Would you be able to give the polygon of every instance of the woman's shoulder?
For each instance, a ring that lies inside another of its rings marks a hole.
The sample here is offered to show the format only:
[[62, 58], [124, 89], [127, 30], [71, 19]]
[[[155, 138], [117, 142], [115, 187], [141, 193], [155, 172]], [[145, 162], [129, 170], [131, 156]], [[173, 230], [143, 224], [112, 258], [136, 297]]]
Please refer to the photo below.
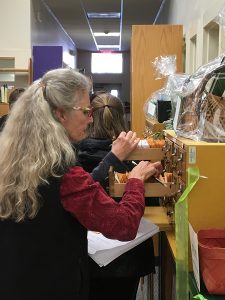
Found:
[[70, 168], [69, 169], [63, 176], [61, 182], [61, 186], [62, 186], [68, 190], [80, 189], [81, 187], [89, 185], [93, 183], [93, 180], [89, 173], [84, 170], [81, 166], [74, 166]]
[[98, 149], [110, 151], [112, 142], [112, 140], [108, 139], [102, 139], [92, 138], [88, 138], [83, 140], [77, 145], [78, 150], [82, 151], [88, 149]]
[[74, 177], [79, 176], [79, 177], [83, 176], [85, 177], [89, 176], [89, 173], [86, 172], [83, 168], [83, 167], [78, 164], [77, 164], [73, 166], [68, 169], [63, 176], [64, 177]]
[[86, 171], [91, 172], [96, 167], [97, 167], [102, 160], [107, 154], [111, 149], [111, 145], [112, 141], [110, 140], [94, 139], [89, 138], [82, 141], [79, 145], [77, 149], [77, 158], [79, 163], [83, 166]]

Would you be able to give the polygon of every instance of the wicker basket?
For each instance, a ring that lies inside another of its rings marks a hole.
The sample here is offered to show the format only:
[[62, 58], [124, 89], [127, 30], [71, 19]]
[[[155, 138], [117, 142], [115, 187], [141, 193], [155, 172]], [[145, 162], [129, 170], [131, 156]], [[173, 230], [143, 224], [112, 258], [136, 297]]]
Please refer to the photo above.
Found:
[[225, 142], [225, 99], [222, 97], [225, 89], [225, 65], [223, 61], [223, 65], [215, 65], [215, 68], [210, 67], [208, 72], [202, 72], [203, 76], [201, 79], [201, 73], [196, 73], [194, 77], [190, 76], [189, 82], [196, 80], [196, 85], [197, 85], [193, 91], [187, 95], [184, 95], [181, 101], [181, 105], [177, 128], [177, 134], [197, 141], [202, 140], [210, 142]]
[[[224, 97], [220, 97], [210, 94], [209, 93], [202, 103], [200, 110], [200, 114], [204, 120], [203, 119], [202, 125], [204, 125], [200, 129], [202, 132], [202, 140], [204, 140], [212, 142], [225, 142], [225, 99]], [[201, 126], [201, 123], [198, 125]]]

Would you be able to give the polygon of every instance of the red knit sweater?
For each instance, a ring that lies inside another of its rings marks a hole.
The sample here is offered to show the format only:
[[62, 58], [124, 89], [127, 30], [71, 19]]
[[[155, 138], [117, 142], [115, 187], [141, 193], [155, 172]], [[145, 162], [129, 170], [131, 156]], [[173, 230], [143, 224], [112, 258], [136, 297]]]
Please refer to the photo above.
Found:
[[76, 166], [70, 169], [69, 172], [64, 175], [61, 182], [60, 193], [61, 201], [64, 209], [68, 211], [84, 226], [89, 230], [98, 231], [105, 235], [107, 238], [116, 239], [124, 241], [134, 239], [137, 233], [140, 220], [143, 215], [145, 206], [144, 201], [144, 185], [141, 180], [132, 178], [128, 180], [122, 200], [118, 203], [111, 199], [97, 181], [96, 183], [90, 175], [81, 168]]

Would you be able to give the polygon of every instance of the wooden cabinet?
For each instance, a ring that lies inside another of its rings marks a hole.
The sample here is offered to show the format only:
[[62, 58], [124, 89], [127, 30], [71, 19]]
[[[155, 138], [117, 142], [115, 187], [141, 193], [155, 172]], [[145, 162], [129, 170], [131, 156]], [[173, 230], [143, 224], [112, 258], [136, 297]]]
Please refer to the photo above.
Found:
[[[159, 266], [160, 272], [160, 295], [159, 299], [166, 299], [189, 300], [198, 293], [196, 285], [194, 286], [193, 276], [188, 272], [192, 271], [192, 260], [189, 237], [188, 224], [191, 224], [195, 232], [201, 229], [212, 228], [225, 228], [225, 220], [224, 216], [225, 208], [225, 193], [224, 184], [225, 172], [222, 166], [225, 164], [225, 143], [210, 143], [202, 141], [195, 141], [177, 136], [174, 131], [165, 130], [165, 146], [161, 149], [148, 148], [144, 149], [136, 149], [128, 158], [128, 160], [162, 160], [165, 171], [172, 174], [172, 179], [168, 186], [164, 188], [157, 183], [146, 183], [145, 188], [146, 196], [163, 196], [160, 203], [165, 207], [157, 207], [157, 215], [152, 207], [146, 207], [144, 217], [150, 220], [158, 225], [161, 218], [166, 220], [166, 227], [160, 227], [160, 231], [166, 231], [166, 233], [160, 233], [158, 252], [160, 260]], [[122, 197], [124, 190], [124, 184], [117, 184], [110, 173], [109, 179], [110, 185], [110, 195], [117, 197]], [[211, 297], [206, 294], [207, 299], [218, 299]], [[204, 295], [205, 291], [204, 288], [200, 291]], [[175, 226], [175, 233], [173, 230]]]
[[[166, 185], [168, 186], [163, 186], [162, 184], [155, 182], [146, 182], [145, 185], [145, 197], [167, 197], [175, 193], [175, 186], [171, 184]], [[112, 173], [112, 177], [110, 177], [111, 183], [109, 191], [111, 197], [122, 197], [125, 191], [125, 187], [126, 183], [120, 183], [116, 182], [115, 178]]]
[[169, 216], [175, 220], [176, 236], [176, 291], [177, 299], [188, 300], [189, 278], [189, 271], [192, 271], [192, 258], [189, 237], [188, 224], [191, 224], [196, 234], [200, 229], [215, 228], [225, 228], [225, 222], [224, 214], [225, 210], [225, 193], [224, 184], [225, 172], [222, 167], [225, 163], [225, 158], [224, 154], [225, 148], [225, 143], [210, 143], [202, 141], [195, 141], [177, 136], [173, 131], [167, 130], [165, 133], [165, 159], [164, 157], [165, 170], [172, 173], [172, 181], [177, 187], [177, 192], [171, 197], [166, 199], [166, 205], [169, 213], [174, 212]]
[[183, 40], [182, 25], [132, 25], [131, 52], [131, 127], [133, 131], [136, 131], [138, 136], [142, 138], [145, 125], [145, 117], [143, 109], [144, 104], [151, 94], [161, 88], [165, 84], [165, 79], [156, 80], [152, 63], [156, 57], [168, 55], [176, 55], [177, 72], [182, 72], [182, 54]]
[[[165, 185], [159, 182], [152, 178], [152, 181], [148, 182], [145, 183], [145, 197], [162, 197], [169, 196], [175, 193], [176, 191], [176, 186], [169, 183]], [[159, 161], [163, 159], [164, 157], [164, 153], [162, 148], [153, 148], [147, 147], [141, 148], [143, 147], [136, 147], [138, 148], [132, 152], [127, 159], [127, 160], [131, 161], [134, 160], [142, 160]], [[109, 194], [113, 197], [122, 197], [124, 193], [126, 183], [119, 183], [116, 181], [115, 174], [112, 169], [109, 173]]]

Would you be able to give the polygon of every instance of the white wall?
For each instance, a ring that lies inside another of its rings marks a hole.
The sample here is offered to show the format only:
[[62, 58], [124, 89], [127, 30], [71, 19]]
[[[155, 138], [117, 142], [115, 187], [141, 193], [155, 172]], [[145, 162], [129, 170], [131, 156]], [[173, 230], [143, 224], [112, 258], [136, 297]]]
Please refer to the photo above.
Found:
[[215, 10], [219, 11], [225, 3], [225, 1], [223, 0], [170, 0], [169, 10], [168, 15], [168, 23], [175, 24], [183, 24], [184, 28], [184, 32], [186, 32], [190, 27], [193, 22], [194, 21], [198, 20], [207, 10], [212, 9], [213, 13]]
[[[186, 46], [186, 51], [185, 72], [190, 74], [193, 73], [196, 69], [210, 60], [209, 49], [215, 49], [213, 58], [225, 52], [225, 32], [223, 32], [221, 27], [220, 27], [215, 23], [215, 19], [220, 11], [221, 11], [225, 4], [225, 0], [177, 0], [170, 0], [169, 5], [167, 5], [167, 19], [168, 23], [179, 24], [183, 24], [184, 28], [183, 30], [185, 38]], [[216, 34], [214, 37], [214, 42], [212, 38], [209, 42], [209, 35], [208, 31], [209, 26], [217, 26], [218, 34], [219, 38], [216, 41]]]
[[15, 68], [28, 68], [28, 61], [32, 56], [32, 45], [58, 45], [63, 46], [63, 61], [68, 65], [72, 67], [76, 67], [76, 48], [70, 37], [66, 33], [58, 22], [48, 11], [43, 5], [41, 0], [0, 0], [1, 7], [0, 8], [0, 57], [15, 57]]
[[31, 42], [32, 46], [36, 45], [63, 46], [63, 62], [73, 68], [76, 66], [76, 60], [77, 54], [75, 45], [72, 40], [64, 30], [61, 25], [48, 8], [49, 7], [45, 6], [41, 0], [31, 0]]
[[0, 37], [1, 35], [0, 44], [0, 56], [15, 57], [15, 68], [28, 68], [28, 60], [31, 56], [31, 52], [30, 15], [30, 0], [1, 0], [0, 15]]

